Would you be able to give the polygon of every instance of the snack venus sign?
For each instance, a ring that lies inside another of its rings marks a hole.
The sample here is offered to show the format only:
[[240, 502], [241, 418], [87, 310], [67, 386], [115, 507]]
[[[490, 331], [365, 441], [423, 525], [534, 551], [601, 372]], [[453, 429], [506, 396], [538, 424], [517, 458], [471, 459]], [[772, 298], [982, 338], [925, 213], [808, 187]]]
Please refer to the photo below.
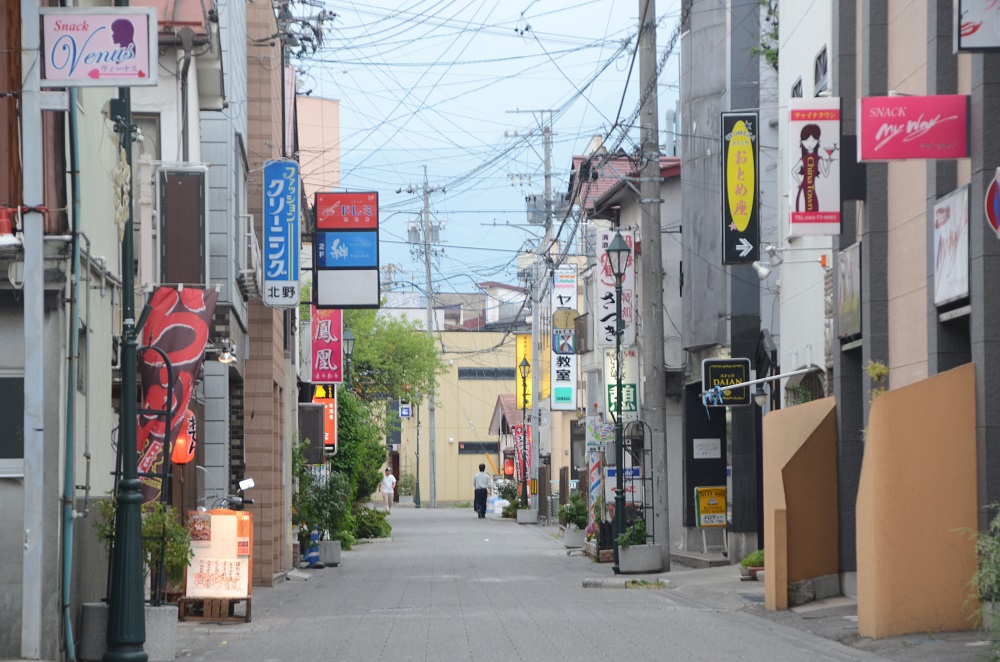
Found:
[[39, 10], [42, 30], [42, 74], [40, 83], [42, 87], [71, 87], [94, 86], [110, 87], [155, 86], [158, 82], [157, 29], [156, 10], [152, 8], [135, 8], [120, 7], [112, 9], [44, 8]]

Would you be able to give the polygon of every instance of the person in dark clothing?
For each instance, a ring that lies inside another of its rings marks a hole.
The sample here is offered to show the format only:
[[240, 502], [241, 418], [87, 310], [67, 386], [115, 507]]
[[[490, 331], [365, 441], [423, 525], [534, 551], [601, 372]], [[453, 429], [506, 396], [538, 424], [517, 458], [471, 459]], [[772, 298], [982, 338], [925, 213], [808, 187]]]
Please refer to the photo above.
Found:
[[474, 506], [479, 518], [485, 518], [486, 507], [487, 503], [487, 496], [492, 493], [492, 480], [490, 476], [485, 473], [485, 464], [479, 464], [479, 472], [474, 477], [474, 493], [475, 495]]

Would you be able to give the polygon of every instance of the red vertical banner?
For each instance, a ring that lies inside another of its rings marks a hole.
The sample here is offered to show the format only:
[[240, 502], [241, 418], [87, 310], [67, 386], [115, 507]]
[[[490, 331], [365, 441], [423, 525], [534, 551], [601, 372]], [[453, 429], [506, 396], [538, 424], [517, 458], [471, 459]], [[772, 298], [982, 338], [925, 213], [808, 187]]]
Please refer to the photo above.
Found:
[[[182, 290], [160, 287], [153, 292], [149, 302], [151, 311], [141, 332], [140, 345], [162, 350], [168, 359], [173, 372], [172, 402], [168, 403], [168, 366], [158, 351], [146, 348], [139, 356], [143, 398], [142, 409], [146, 411], [138, 416], [137, 444], [141, 451], [138, 463], [144, 503], [158, 499], [162, 491], [162, 479], [152, 474], [163, 474], [166, 455], [188, 418], [187, 411], [191, 399], [193, 385], [202, 363], [209, 335], [209, 327], [218, 296], [218, 291], [187, 288]], [[171, 411], [170, 425], [166, 426], [164, 414], [155, 413], [151, 410], [166, 410], [169, 403]]]
[[311, 383], [316, 384], [326, 384], [339, 383], [343, 382], [342, 321], [342, 309], [318, 309], [313, 305], [311, 330], [312, 336]]
[[332, 385], [316, 385], [312, 402], [324, 405], [324, 439], [323, 443], [325, 452], [332, 454], [336, 454], [337, 450], [337, 408], [336, 387]]

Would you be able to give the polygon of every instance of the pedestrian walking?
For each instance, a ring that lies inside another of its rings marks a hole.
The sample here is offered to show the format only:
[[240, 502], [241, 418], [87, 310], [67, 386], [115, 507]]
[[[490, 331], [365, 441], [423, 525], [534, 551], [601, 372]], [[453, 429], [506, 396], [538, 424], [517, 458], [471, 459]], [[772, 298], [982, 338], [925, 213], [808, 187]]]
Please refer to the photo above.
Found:
[[392, 474], [390, 469], [386, 467], [384, 477], [382, 480], [380, 490], [382, 494], [386, 513], [391, 512], [391, 506], [393, 499], [396, 483], [396, 479]]
[[487, 495], [492, 493], [492, 479], [489, 475], [485, 473], [485, 464], [481, 463], [479, 466], [479, 472], [474, 477], [474, 506], [479, 518], [485, 518], [487, 499]]

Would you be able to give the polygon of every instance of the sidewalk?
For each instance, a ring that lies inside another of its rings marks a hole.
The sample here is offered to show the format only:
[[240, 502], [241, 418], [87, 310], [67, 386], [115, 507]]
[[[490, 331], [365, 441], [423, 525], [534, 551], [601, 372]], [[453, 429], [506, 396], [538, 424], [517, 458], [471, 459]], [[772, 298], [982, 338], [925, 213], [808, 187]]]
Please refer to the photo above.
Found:
[[[666, 584], [665, 595], [672, 599], [712, 609], [741, 611], [778, 624], [796, 629], [892, 660], [943, 661], [991, 660], [989, 642], [982, 631], [975, 630], [939, 633], [921, 633], [876, 640], [859, 636], [857, 629], [857, 603], [855, 598], [840, 596], [816, 601], [784, 611], [768, 611], [764, 606], [764, 583], [759, 581], [742, 581], [737, 565], [692, 568], [673, 562], [669, 572], [637, 576], [618, 576], [631, 579], [660, 580]], [[607, 580], [613, 576], [610, 564], [594, 564], [595, 572]]]

